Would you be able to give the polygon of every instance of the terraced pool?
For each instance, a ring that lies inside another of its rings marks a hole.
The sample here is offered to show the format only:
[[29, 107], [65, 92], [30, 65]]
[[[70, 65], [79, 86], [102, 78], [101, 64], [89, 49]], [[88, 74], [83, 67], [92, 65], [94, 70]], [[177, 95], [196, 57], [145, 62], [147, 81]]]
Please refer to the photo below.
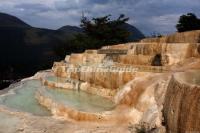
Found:
[[45, 107], [41, 106], [35, 98], [35, 91], [42, 86], [39, 80], [29, 80], [27, 81], [21, 82], [20, 84], [12, 88], [13, 94], [9, 94], [0, 97], [0, 104], [4, 105], [14, 110], [22, 112], [27, 112], [31, 113], [35, 115], [43, 116], [47, 116], [51, 115], [50, 113]]
[[87, 93], [83, 91], [73, 90], [65, 90], [56, 88], [50, 89], [46, 87], [43, 87], [41, 91], [46, 97], [49, 97], [58, 103], [59, 103], [68, 107], [70, 107], [76, 109], [80, 111], [89, 112], [99, 112], [112, 110], [115, 106], [115, 104], [110, 100], [100, 96]]

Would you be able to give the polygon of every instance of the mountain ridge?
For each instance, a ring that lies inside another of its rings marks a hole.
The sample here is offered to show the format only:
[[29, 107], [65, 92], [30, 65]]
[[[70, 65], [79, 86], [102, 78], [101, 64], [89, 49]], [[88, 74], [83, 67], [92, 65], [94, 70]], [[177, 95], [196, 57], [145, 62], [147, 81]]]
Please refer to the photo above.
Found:
[[16, 17], [15, 16], [0, 12], [0, 27], [5, 26], [3, 27], [7, 26], [11, 26], [12, 28], [12, 26], [25, 27], [32, 27], [20, 19]]

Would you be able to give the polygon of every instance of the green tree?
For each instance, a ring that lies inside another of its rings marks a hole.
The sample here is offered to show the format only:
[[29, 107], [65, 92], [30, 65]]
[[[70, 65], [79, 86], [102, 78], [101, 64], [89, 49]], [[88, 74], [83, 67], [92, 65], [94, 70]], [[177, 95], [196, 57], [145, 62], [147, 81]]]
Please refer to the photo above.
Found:
[[117, 19], [113, 20], [110, 19], [111, 15], [108, 15], [103, 17], [93, 18], [90, 20], [86, 17], [83, 16], [81, 19], [81, 23], [80, 26], [83, 30], [83, 33], [76, 34], [72, 39], [68, 40], [67, 39], [63, 45], [55, 46], [54, 51], [55, 53], [62, 58], [67, 54], [69, 54], [73, 52], [78, 53], [82, 52], [87, 49], [96, 49], [101, 48], [101, 47], [106, 45], [110, 45], [128, 42], [128, 38], [130, 34], [128, 31], [123, 28], [123, 25], [130, 19], [121, 14]]
[[86, 35], [85, 40], [87, 43], [87, 40], [93, 40], [93, 42], [96, 42], [94, 48], [98, 48], [104, 45], [110, 45], [114, 44], [127, 42], [130, 34], [127, 30], [122, 27], [129, 19], [130, 18], [126, 18], [125, 15], [121, 14], [116, 20], [112, 20], [110, 19], [111, 15], [103, 16], [105, 17], [92, 18], [92, 20], [90, 20], [86, 17], [83, 16], [81, 20], [81, 26], [85, 32]]
[[195, 14], [191, 13], [188, 13], [188, 14], [180, 16], [178, 23], [176, 26], [178, 32], [182, 32], [194, 30], [199, 30], [200, 28], [200, 19], [197, 18]]

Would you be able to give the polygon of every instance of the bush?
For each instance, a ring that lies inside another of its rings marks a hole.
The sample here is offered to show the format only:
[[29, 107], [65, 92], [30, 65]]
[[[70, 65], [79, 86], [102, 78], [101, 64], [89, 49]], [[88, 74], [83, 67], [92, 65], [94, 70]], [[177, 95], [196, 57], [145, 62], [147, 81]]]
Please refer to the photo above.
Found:
[[176, 26], [178, 32], [182, 32], [195, 30], [199, 30], [200, 28], [200, 19], [196, 17], [196, 15], [192, 13], [187, 13], [189, 14], [180, 16], [178, 23]]

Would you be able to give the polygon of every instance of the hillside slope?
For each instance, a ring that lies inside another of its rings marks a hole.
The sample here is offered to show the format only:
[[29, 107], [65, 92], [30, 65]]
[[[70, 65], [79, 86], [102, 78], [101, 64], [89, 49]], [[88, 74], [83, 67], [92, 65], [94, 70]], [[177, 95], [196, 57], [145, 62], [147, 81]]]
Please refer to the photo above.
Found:
[[5, 13], [0, 13], [0, 27], [6, 27], [4, 26], [13, 27], [11, 26], [16, 27], [32, 27], [21, 20], [15, 17], [16, 16], [9, 15]]
[[145, 38], [144, 34], [135, 27], [127, 23], [128, 24], [126, 24], [122, 27], [131, 33], [129, 37], [129, 41], [138, 41]]

